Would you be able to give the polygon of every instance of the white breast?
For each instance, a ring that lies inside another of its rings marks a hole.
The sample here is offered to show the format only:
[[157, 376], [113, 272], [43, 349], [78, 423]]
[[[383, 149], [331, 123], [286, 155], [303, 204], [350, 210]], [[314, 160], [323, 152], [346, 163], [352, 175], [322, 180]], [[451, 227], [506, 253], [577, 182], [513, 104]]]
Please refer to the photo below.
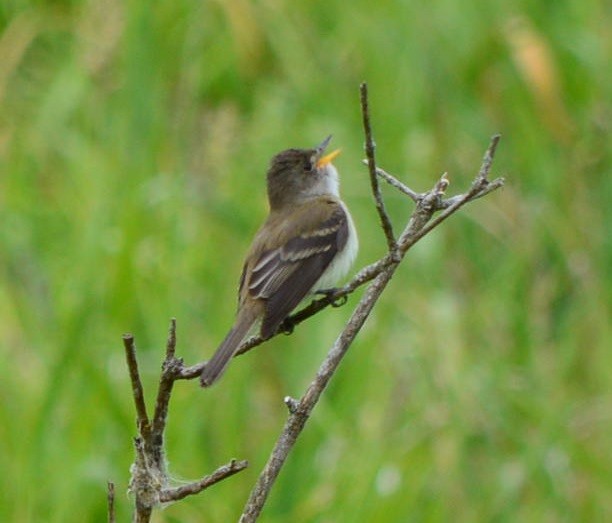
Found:
[[346, 206], [341, 202], [343, 209], [347, 216], [349, 232], [346, 244], [342, 250], [334, 258], [329, 266], [322, 275], [316, 284], [313, 288], [315, 290], [324, 290], [334, 287], [349, 271], [358, 253], [358, 239], [352, 218]]

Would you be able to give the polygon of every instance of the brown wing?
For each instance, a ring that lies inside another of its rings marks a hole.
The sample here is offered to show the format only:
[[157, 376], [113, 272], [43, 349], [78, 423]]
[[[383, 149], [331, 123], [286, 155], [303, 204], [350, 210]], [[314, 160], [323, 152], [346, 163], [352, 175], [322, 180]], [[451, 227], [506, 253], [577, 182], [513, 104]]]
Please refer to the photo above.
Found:
[[290, 239], [281, 248], [263, 251], [254, 265], [248, 284], [248, 292], [252, 297], [265, 300], [265, 312], [261, 328], [261, 335], [267, 337], [273, 335], [279, 325], [308, 294], [339, 251], [343, 249], [347, 240], [349, 231], [346, 213], [338, 205], [325, 221]]

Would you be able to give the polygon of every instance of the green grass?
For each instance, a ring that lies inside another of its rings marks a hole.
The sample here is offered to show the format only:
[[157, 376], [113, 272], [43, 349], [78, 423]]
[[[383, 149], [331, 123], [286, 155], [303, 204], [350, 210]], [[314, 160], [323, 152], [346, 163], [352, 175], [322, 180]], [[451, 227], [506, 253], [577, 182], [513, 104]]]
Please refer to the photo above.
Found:
[[[601, 1], [503, 2], [353, 2], [145, 1], [57, 2], [11, 1], [0, 4], [0, 251], [0, 521], [104, 521], [106, 480], [117, 482], [118, 521], [128, 521], [131, 501], [124, 495], [133, 456], [134, 415], [121, 341], [123, 331], [135, 333], [148, 397], [152, 400], [170, 316], [178, 318], [179, 352], [190, 364], [210, 355], [232, 321], [241, 257], [265, 212], [264, 175], [270, 156], [288, 146], [311, 146], [331, 132], [343, 152], [337, 163], [361, 239], [360, 266], [385, 252], [364, 170], [358, 82], [368, 80], [379, 164], [419, 191], [430, 187], [442, 171], [449, 171], [453, 192], [467, 188], [493, 132], [504, 135], [493, 171], [508, 178], [506, 188], [468, 207], [412, 250], [331, 384], [280, 477], [261, 522], [612, 521], [612, 337], [611, 142], [612, 88], [610, 10]], [[155, 521], [235, 521], [284, 421], [283, 396], [301, 394], [359, 296], [342, 309], [327, 312], [235, 362], [219, 387], [204, 393], [193, 383], [179, 383], [172, 402], [168, 440], [170, 470], [177, 479], [195, 479], [233, 457], [249, 459], [251, 468], [207, 492], [158, 512]], [[398, 231], [409, 216], [411, 204], [388, 188], [383, 189]]]

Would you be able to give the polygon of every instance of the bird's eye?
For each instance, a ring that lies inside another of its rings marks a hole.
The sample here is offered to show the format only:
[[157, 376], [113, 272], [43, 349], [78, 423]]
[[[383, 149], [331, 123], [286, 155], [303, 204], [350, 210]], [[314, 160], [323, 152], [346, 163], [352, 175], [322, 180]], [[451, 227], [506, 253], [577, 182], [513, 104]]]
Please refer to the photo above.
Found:
[[305, 160], [303, 166], [305, 172], [310, 172], [314, 170], [316, 164], [316, 160], [315, 156], [311, 156], [313, 157], [307, 158]]

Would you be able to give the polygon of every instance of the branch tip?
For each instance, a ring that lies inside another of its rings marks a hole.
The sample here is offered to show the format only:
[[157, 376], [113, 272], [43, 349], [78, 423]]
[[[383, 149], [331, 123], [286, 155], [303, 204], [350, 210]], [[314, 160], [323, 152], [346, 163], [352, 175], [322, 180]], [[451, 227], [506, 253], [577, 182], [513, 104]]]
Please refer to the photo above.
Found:
[[115, 484], [111, 481], [107, 481], [107, 493], [108, 515], [108, 523], [115, 523], [116, 519], [115, 518]]
[[176, 318], [171, 318], [170, 323], [167, 342], [166, 347], [166, 360], [170, 359], [174, 357], [176, 345]]
[[369, 107], [367, 83], [363, 82], [360, 86], [360, 97], [362, 116], [362, 120], [365, 138], [365, 149], [372, 193], [375, 201], [376, 207], [384, 234], [387, 242], [387, 247], [389, 252], [393, 252], [397, 247], [397, 245], [391, 221], [386, 210], [378, 181], [375, 157], [375, 143], [373, 137], [370, 120]]
[[486, 181], [490, 172], [494, 158], [496, 153], [497, 147], [501, 139], [501, 134], [497, 133], [491, 137], [490, 143], [483, 157], [482, 164], [477, 177], [477, 180], [482, 180]]
[[219, 467], [213, 473], [206, 476], [197, 481], [176, 488], [164, 489], [160, 492], [159, 499], [161, 503], [178, 501], [188, 496], [197, 494], [217, 483], [243, 470], [248, 467], [248, 461], [232, 459], [228, 464]]
[[144, 398], [144, 393], [142, 383], [140, 377], [136, 354], [136, 350], [134, 338], [131, 334], [124, 334], [123, 337], [126, 359], [132, 386], [132, 393], [137, 414], [137, 423], [138, 427], [147, 430], [149, 426], [149, 419]]
[[436, 193], [440, 195], [444, 194], [447, 188], [449, 187], [450, 183], [447, 172], [444, 172], [441, 177], [437, 183], [434, 189]]

